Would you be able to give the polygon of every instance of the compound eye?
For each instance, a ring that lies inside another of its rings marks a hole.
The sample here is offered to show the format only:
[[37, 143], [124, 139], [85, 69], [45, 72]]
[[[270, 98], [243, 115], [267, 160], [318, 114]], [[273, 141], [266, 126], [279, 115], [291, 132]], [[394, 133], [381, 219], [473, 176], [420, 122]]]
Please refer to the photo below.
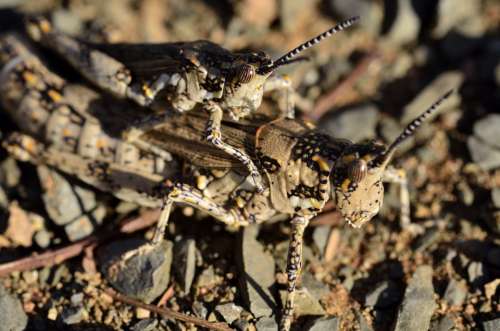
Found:
[[235, 68], [234, 77], [238, 83], [247, 83], [251, 81], [255, 75], [256, 74], [255, 69], [252, 65], [248, 64], [242, 64]]
[[355, 183], [359, 183], [361, 181], [366, 177], [368, 169], [366, 161], [359, 159], [354, 161], [349, 165], [348, 170], [348, 176], [351, 181]]

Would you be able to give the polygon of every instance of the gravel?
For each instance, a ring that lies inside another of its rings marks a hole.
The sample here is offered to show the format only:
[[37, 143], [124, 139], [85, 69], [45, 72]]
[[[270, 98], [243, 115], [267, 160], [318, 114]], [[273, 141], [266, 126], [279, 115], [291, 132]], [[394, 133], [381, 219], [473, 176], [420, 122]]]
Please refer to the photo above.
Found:
[[5, 288], [0, 284], [0, 331], [22, 331], [26, 328], [28, 321], [28, 317], [24, 311], [20, 301], [15, 297], [9, 294]]

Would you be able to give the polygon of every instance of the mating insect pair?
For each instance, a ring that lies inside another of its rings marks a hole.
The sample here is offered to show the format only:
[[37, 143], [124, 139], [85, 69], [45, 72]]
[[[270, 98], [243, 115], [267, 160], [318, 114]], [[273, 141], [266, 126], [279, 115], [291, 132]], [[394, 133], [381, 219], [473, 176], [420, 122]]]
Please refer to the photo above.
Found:
[[[205, 131], [202, 133], [211, 144], [240, 161], [248, 170], [258, 191], [263, 191], [264, 187], [262, 176], [257, 166], [248, 154], [222, 139], [221, 132], [221, 122], [225, 113], [237, 121], [256, 111], [261, 105], [263, 94], [275, 90], [286, 90], [286, 109], [281, 110], [282, 115], [290, 118], [294, 117], [293, 93], [290, 81], [280, 76], [270, 76], [280, 67], [299, 60], [298, 54], [325, 39], [355, 23], [359, 18], [353, 17], [316, 36], [275, 60], [263, 52], [231, 52], [209, 41], [203, 41], [151, 44], [95, 44], [79, 40], [55, 31], [47, 20], [38, 18], [28, 20], [27, 29], [32, 38], [58, 53], [85, 77], [101, 89], [121, 98], [133, 99], [137, 104], [162, 112], [172, 108], [179, 112], [189, 111], [200, 105], [209, 115]], [[143, 132], [160, 124], [164, 118], [153, 117], [129, 128], [124, 135], [128, 141], [147, 148], [138, 138]]]
[[[286, 270], [288, 276], [287, 295], [280, 329], [289, 331], [292, 321], [297, 278], [302, 268], [302, 242], [305, 229], [311, 218], [321, 212], [326, 202], [332, 200], [347, 222], [358, 228], [377, 214], [384, 198], [382, 180], [398, 177], [394, 170], [387, 168], [392, 156], [402, 141], [412, 134], [421, 124], [452, 92], [447, 93], [416, 119], [388, 146], [371, 142], [360, 144], [332, 138], [295, 119], [283, 119], [272, 122], [250, 125], [222, 122], [222, 138], [251, 156], [263, 175], [263, 193], [257, 194], [247, 169], [229, 155], [216, 148], [201, 137], [207, 120], [200, 114], [190, 113], [174, 117], [139, 136], [143, 143], [172, 156], [174, 160], [158, 172], [156, 156], [138, 153], [124, 153], [132, 146], [119, 138], [120, 134], [110, 137], [110, 125], [118, 125], [123, 131], [129, 118], [112, 112], [106, 113], [94, 100], [102, 97], [86, 87], [73, 86], [51, 72], [15, 38], [11, 36], [2, 40], [0, 58], [7, 63], [0, 74], [0, 85], [3, 103], [17, 123], [33, 136], [16, 134], [3, 143], [14, 155], [36, 163], [43, 163], [75, 176], [99, 189], [111, 191], [121, 198], [135, 201], [148, 206], [160, 203], [153, 191], [159, 192], [163, 207], [152, 245], [157, 245], [162, 241], [172, 205], [178, 203], [190, 205], [233, 227], [265, 222], [275, 217], [287, 216], [291, 218], [292, 231]], [[123, 113], [134, 113], [143, 109], [129, 106]], [[185, 159], [187, 172], [181, 168], [175, 160]], [[23, 111], [30, 112], [30, 116], [22, 116]]]

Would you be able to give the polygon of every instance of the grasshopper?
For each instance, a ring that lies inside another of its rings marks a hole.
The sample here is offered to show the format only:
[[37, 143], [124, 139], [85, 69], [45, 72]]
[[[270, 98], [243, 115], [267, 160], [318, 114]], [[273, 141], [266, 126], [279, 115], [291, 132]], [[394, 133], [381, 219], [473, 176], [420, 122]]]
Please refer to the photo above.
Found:
[[[292, 93], [290, 81], [280, 76], [270, 76], [277, 68], [299, 60], [298, 54], [355, 23], [359, 17], [354, 17], [344, 21], [293, 49], [274, 61], [265, 52], [231, 52], [214, 43], [204, 40], [184, 42], [153, 44], [97, 44], [82, 41], [55, 31], [47, 20], [40, 18], [28, 20], [27, 29], [32, 38], [58, 53], [91, 82], [102, 89], [116, 96], [133, 100], [138, 104], [162, 112], [170, 108], [183, 112], [191, 110], [199, 105], [210, 114], [205, 131], [200, 133], [214, 146], [237, 159], [247, 167], [258, 190], [263, 191], [263, 181], [258, 168], [248, 154], [223, 140], [221, 134], [221, 121], [225, 111], [233, 120], [237, 121], [256, 111], [260, 106], [263, 94], [275, 90], [285, 90], [287, 96]], [[157, 122], [164, 119], [152, 116], [131, 127], [124, 135], [129, 141], [139, 143], [137, 137]], [[293, 118], [294, 103], [287, 100], [286, 110], [282, 111], [286, 117]]]
[[[189, 113], [175, 116], [140, 135], [141, 141], [186, 161], [184, 167], [173, 166], [172, 174], [165, 176], [146, 167], [139, 170], [129, 163], [121, 164], [117, 156], [104, 156], [96, 153], [90, 157], [80, 149], [66, 150], [66, 142], [60, 143], [39, 141], [29, 135], [15, 134], [4, 142], [4, 146], [16, 156], [32, 162], [42, 162], [73, 175], [98, 188], [119, 194], [134, 192], [139, 203], [162, 204], [162, 209], [151, 246], [160, 244], [163, 239], [172, 206], [177, 203], [188, 205], [203, 211], [232, 228], [267, 222], [274, 218], [289, 217], [292, 229], [287, 262], [287, 294], [279, 330], [287, 331], [291, 329], [297, 280], [302, 268], [302, 249], [304, 232], [311, 219], [321, 212], [327, 201], [332, 200], [343, 217], [351, 226], [359, 228], [378, 213], [384, 198], [383, 179], [400, 178], [399, 183], [406, 183], [404, 178], [388, 166], [398, 146], [416, 130], [452, 94], [450, 90], [409, 124], [399, 136], [388, 146], [374, 142], [358, 143], [333, 138], [317, 131], [309, 125], [298, 120], [285, 118], [260, 124], [222, 122], [223, 139], [251, 155], [263, 174], [264, 191], [260, 192], [254, 187], [248, 169], [235, 158], [214, 147], [201, 137], [207, 118], [201, 114]], [[26, 75], [27, 61], [21, 55], [10, 60], [0, 74], [0, 87], [4, 104], [11, 114], [20, 111], [22, 104], [31, 97], [29, 92], [45, 85], [44, 80], [32, 85]], [[63, 90], [56, 98], [32, 99], [33, 109], [41, 108], [54, 110], [56, 105], [65, 104], [77, 109], [76, 101], [67, 99]], [[31, 69], [31, 73], [42, 79], [57, 81], [61, 78], [46, 78], [36, 72], [47, 74], [48, 69]], [[93, 133], [101, 137], [110, 137], [100, 121]], [[90, 121], [94, 103], [88, 103], [88, 109], [80, 111]], [[25, 86], [22, 93], [10, 90], [20, 84]], [[77, 122], [61, 123], [63, 131]], [[12, 116], [21, 127], [21, 117]], [[115, 117], [112, 121], [122, 121], [123, 117]], [[117, 143], [128, 144], [115, 137]], [[118, 148], [109, 152], [117, 154]], [[89, 139], [82, 136], [78, 140]], [[80, 125], [85, 126], [85, 120]]]

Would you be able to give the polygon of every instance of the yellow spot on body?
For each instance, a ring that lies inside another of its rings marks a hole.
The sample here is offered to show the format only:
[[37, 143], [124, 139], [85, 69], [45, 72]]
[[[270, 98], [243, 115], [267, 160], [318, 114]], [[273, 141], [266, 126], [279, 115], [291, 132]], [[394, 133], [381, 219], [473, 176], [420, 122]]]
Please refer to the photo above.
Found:
[[149, 98], [151, 98], [153, 96], [153, 92], [152, 91], [149, 87], [148, 85], [144, 84], [142, 87], [142, 89], [145, 95]]
[[346, 155], [342, 157], [342, 161], [345, 163], [349, 163], [353, 161], [357, 158], [356, 154], [349, 154], [347, 155]]
[[326, 171], [330, 171], [330, 168], [328, 164], [325, 159], [318, 155], [315, 155], [312, 159], [318, 164], [321, 170]]
[[97, 139], [96, 143], [96, 147], [98, 148], [102, 148], [106, 147], [107, 144], [105, 140], [103, 139]]
[[242, 197], [237, 197], [235, 201], [237, 206], [240, 208], [243, 208], [245, 206], [246, 202]]
[[72, 133], [70, 132], [72, 131], [67, 128], [64, 128], [63, 131], [63, 136], [66, 137], [71, 136]]
[[308, 200], [310, 201], [310, 203], [313, 208], [320, 209], [322, 208], [322, 203], [317, 200], [317, 199], [312, 198]]
[[47, 21], [45, 20], [43, 20], [41, 21], [39, 26], [41, 30], [43, 33], [47, 33], [50, 32], [51, 28], [51, 24]]
[[47, 92], [49, 97], [55, 102], [59, 102], [62, 98], [62, 95], [57, 91], [52, 89]]
[[25, 81], [28, 85], [34, 85], [36, 83], [37, 79], [37, 77], [35, 75], [28, 71], [24, 71], [26, 72], [23, 72], [23, 77]]
[[196, 185], [198, 189], [203, 190], [207, 187], [208, 183], [207, 177], [202, 175], [196, 178]]
[[341, 187], [343, 191], [348, 191], [349, 186], [351, 182], [351, 180], [349, 179], [345, 179], [342, 184]]

